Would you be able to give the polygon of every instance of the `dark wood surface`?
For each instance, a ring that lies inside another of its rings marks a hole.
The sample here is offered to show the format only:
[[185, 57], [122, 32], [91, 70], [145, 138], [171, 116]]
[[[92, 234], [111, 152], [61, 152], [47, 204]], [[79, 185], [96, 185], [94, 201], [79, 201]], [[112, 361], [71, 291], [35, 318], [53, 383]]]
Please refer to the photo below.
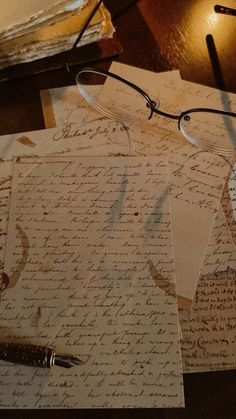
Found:
[[[123, 52], [117, 59], [121, 62], [155, 71], [161, 71], [173, 69], [179, 69], [183, 78], [189, 80], [211, 86], [220, 87], [236, 93], [236, 17], [216, 15], [213, 10], [215, 2], [211, 0], [142, 0], [138, 2], [125, 0], [106, 0], [105, 2], [114, 16], [114, 22], [117, 36], [123, 47]], [[213, 372], [215, 373], [189, 374], [184, 376], [186, 409], [97, 410], [47, 411], [0, 411], [0, 418], [62, 419], [67, 418], [72, 419], [76, 418], [87, 419], [95, 418], [136, 419], [236, 419], [236, 371]], [[6, 82], [0, 83], [0, 134], [5, 134], [40, 129], [44, 128], [44, 124], [39, 92], [43, 88], [49, 88], [72, 84], [63, 69]], [[236, 2], [232, 0], [222, 0], [222, 4], [232, 7]], [[103, 60], [103, 65], [108, 66], [111, 59]]]

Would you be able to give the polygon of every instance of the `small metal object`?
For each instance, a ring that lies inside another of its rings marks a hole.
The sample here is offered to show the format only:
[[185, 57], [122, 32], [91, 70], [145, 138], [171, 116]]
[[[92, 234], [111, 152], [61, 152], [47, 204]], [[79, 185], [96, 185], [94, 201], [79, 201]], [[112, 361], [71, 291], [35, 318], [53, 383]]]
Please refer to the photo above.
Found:
[[67, 355], [61, 354], [56, 354], [54, 349], [48, 347], [36, 345], [21, 344], [7, 343], [0, 343], [0, 359], [6, 361], [29, 366], [45, 368], [51, 368], [54, 364], [66, 368], [70, 368], [74, 365], [82, 365], [83, 363], [81, 360], [74, 356]]
[[227, 7], [219, 5], [215, 5], [214, 8], [215, 12], [218, 13], [224, 14], [227, 15], [236, 16], [236, 9], [234, 9]]

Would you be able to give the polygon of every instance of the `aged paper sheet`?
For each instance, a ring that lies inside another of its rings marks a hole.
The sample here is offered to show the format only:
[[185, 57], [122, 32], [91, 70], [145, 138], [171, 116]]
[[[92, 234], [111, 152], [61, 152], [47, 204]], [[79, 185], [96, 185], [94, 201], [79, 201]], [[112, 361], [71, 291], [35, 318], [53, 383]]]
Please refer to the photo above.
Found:
[[235, 342], [236, 314], [235, 302], [236, 296], [236, 272], [230, 270], [227, 272], [210, 274], [201, 276], [196, 293], [196, 297], [191, 312], [180, 311], [180, 322], [183, 336], [182, 345], [183, 368], [185, 373], [217, 370], [236, 369]]
[[235, 340], [236, 312], [235, 298], [236, 292], [236, 248], [231, 236], [223, 210], [218, 212], [216, 219], [215, 227], [212, 231], [211, 238], [206, 253], [202, 270], [202, 274], [197, 288], [196, 295], [191, 312], [180, 310], [180, 321], [182, 332], [182, 346], [183, 368], [185, 373], [192, 372], [218, 370], [236, 368]]
[[[172, 210], [173, 234], [176, 270], [177, 294], [187, 300], [193, 300], [205, 253], [221, 198], [226, 177], [230, 169], [230, 165], [220, 157], [210, 155], [210, 153], [201, 153], [184, 139], [178, 131], [176, 121], [160, 117], [155, 115], [150, 124], [152, 129], [149, 128], [149, 122], [143, 125], [143, 129], [131, 127], [131, 137], [135, 145], [135, 150], [137, 154], [141, 151], [137, 146], [137, 142], [141, 141], [143, 145], [142, 154], [155, 154], [155, 148], [170, 153], [170, 171], [172, 190], [171, 196], [172, 200], [171, 204]], [[180, 108], [196, 107], [196, 97], [200, 96], [201, 101], [204, 95], [198, 86], [194, 85], [193, 92], [189, 94], [192, 88], [180, 79], [174, 79], [170, 82], [166, 81], [162, 89], [156, 93], [154, 79], [142, 79], [138, 69], [134, 72], [131, 67], [113, 63], [111, 70], [129, 80], [135, 81], [138, 85], [142, 86], [159, 105], [161, 110], [171, 113], [178, 113]], [[106, 96], [106, 102], [110, 102], [110, 106], [120, 107], [125, 106], [127, 110], [133, 106], [130, 90], [114, 85], [113, 79], [108, 79], [101, 93]], [[119, 89], [119, 95], [112, 97], [112, 87]], [[211, 100], [214, 102], [216, 89]], [[139, 112], [145, 111], [143, 105]], [[135, 72], [137, 80], [132, 77]], [[155, 140], [156, 134], [159, 141]]]
[[[58, 350], [75, 354], [84, 360], [85, 365], [68, 371], [55, 367], [50, 371], [37, 371], [33, 368], [0, 364], [0, 376], [7, 374], [7, 385], [1, 387], [1, 406], [18, 407], [157, 407], [183, 406], [183, 392], [177, 308], [175, 290], [170, 211], [169, 207], [167, 163], [165, 157], [157, 156], [153, 158], [116, 157], [102, 158], [55, 157], [39, 158], [17, 158], [14, 169], [5, 271], [9, 273], [22, 263], [22, 252], [27, 251], [22, 272], [14, 288], [6, 290], [2, 297], [0, 309], [2, 336], [38, 343], [55, 344]], [[35, 315], [40, 306], [40, 318], [35, 326]], [[26, 384], [24, 388], [20, 387], [23, 378]]]
[[[1, 156], [0, 167], [0, 262], [1, 272], [3, 272], [3, 264], [7, 231], [7, 226], [9, 207], [9, 199], [11, 188], [12, 169], [13, 159], [16, 156], [28, 155], [41, 156], [50, 154], [69, 155], [92, 155], [101, 156], [112, 155], [129, 154], [129, 138], [126, 132], [121, 125], [109, 120], [109, 123], [103, 119], [98, 118], [90, 122], [81, 125], [77, 124], [73, 124], [73, 126], [60, 127], [49, 130], [45, 130], [11, 135], [2, 136], [0, 144], [0, 154]], [[8, 278], [1, 279], [0, 289], [4, 289], [8, 284]]]
[[[41, 98], [46, 128], [50, 128], [68, 123], [76, 123], [91, 120], [97, 116], [97, 112], [89, 105], [79, 93], [77, 86], [67, 86], [69, 87], [64, 87], [46, 90], [41, 90]], [[165, 95], [166, 85], [171, 85], [174, 80], [179, 80], [180, 76], [178, 71], [173, 71], [161, 73], [153, 73], [146, 70], [136, 69], [132, 74], [132, 81], [138, 83], [142, 74], [142, 81], [146, 81], [146, 87], [149, 92], [150, 88], [150, 84], [149, 79], [154, 77], [158, 88], [158, 94]], [[94, 87], [94, 94], [98, 95], [102, 87], [98, 85]], [[119, 70], [116, 63], [113, 63], [111, 68], [114, 72]], [[131, 68], [122, 64], [122, 68]]]
[[234, 163], [233, 169], [231, 175], [229, 179], [229, 195], [231, 200], [232, 210], [233, 217], [236, 223], [236, 163]]
[[[229, 112], [233, 112], [236, 107], [236, 95], [232, 93], [227, 92], [190, 82], [186, 81], [182, 81], [182, 89], [185, 96], [184, 109], [192, 108], [197, 107], [207, 107], [211, 108], [222, 109]], [[232, 184], [227, 180], [222, 198], [221, 205], [225, 213], [226, 217], [234, 242], [236, 242], [235, 220], [233, 216], [233, 208], [232, 208], [235, 204], [234, 198], [232, 193], [229, 193], [229, 187], [231, 190]], [[232, 131], [232, 141], [235, 141], [236, 132]], [[232, 167], [230, 167], [231, 175], [230, 180], [234, 178], [234, 172], [232, 171]], [[216, 139], [219, 135], [216, 129], [215, 135]], [[176, 86], [177, 92], [179, 91], [178, 85]], [[175, 88], [173, 85], [173, 91], [175, 94]], [[229, 165], [233, 163], [230, 161]]]
[[[161, 151], [170, 155], [170, 165], [172, 188], [172, 202], [173, 232], [176, 272], [177, 294], [186, 299], [189, 306], [194, 295], [210, 234], [223, 190], [224, 181], [230, 166], [218, 156], [212, 156], [208, 153], [196, 154], [196, 148], [189, 144], [178, 131], [176, 122], [156, 116], [142, 128], [133, 126], [129, 127], [130, 137], [133, 147], [134, 154], [143, 155], [154, 155]], [[156, 74], [117, 63], [113, 63], [110, 70], [143, 87], [153, 99], [159, 101], [161, 109], [168, 112], [178, 113], [180, 104], [184, 105], [188, 98], [188, 89], [184, 87], [183, 82], [180, 78], [178, 72], [171, 72]], [[78, 94], [76, 86], [67, 88], [51, 90], [51, 103], [47, 101], [47, 106], [44, 106], [46, 119], [49, 123], [68, 124], [79, 118], [94, 118], [96, 113]], [[119, 94], [115, 99], [115, 105], [125, 106], [127, 112], [132, 103], [132, 98], [129, 91], [128, 96], [125, 89], [122, 91], [119, 85]], [[114, 103], [114, 97], [109, 93], [112, 82], [107, 87], [105, 92], [112, 107]]]
[[212, 231], [210, 240], [208, 245], [203, 264], [201, 273], [205, 274], [217, 272], [221, 272], [229, 270], [236, 270], [236, 247], [229, 228], [224, 212], [220, 205], [216, 218], [214, 228]]
[[[235, 283], [234, 274], [236, 258], [235, 250], [236, 224], [232, 216], [232, 211], [228, 188], [225, 187], [222, 203], [224, 211], [222, 211], [222, 206], [219, 206], [204, 258], [201, 272], [203, 276], [199, 283], [197, 290], [197, 296], [190, 314], [181, 309], [181, 327], [183, 331], [183, 338], [182, 353], [185, 372], [216, 370], [235, 368], [235, 352], [232, 340], [232, 327], [236, 313], [235, 308], [232, 304], [232, 297], [235, 293]], [[170, 80], [172, 91], [172, 97], [177, 95], [178, 99], [187, 103], [184, 108], [204, 105], [221, 108], [223, 104], [235, 103], [235, 95], [227, 94], [214, 89], [187, 82], [182, 82], [180, 92], [180, 84]], [[77, 86], [72, 86], [67, 88], [53, 89], [49, 92], [50, 104], [47, 108], [54, 119], [53, 123], [58, 125], [75, 121], [80, 117], [79, 109], [89, 109], [88, 105], [77, 94]], [[145, 131], [149, 139], [136, 135], [134, 140], [138, 153], [151, 155], [156, 153], [157, 148], [156, 137]], [[165, 129], [159, 142], [164, 151], [167, 142], [171, 140], [171, 133]], [[222, 303], [218, 311], [216, 302], [223, 299], [218, 295], [224, 295], [224, 312], [227, 316], [221, 316], [223, 308]], [[139, 82], [138, 69], [132, 71], [131, 77], [136, 74], [135, 83]], [[197, 340], [201, 341], [205, 340], [206, 344], [201, 350]], [[119, 66], [112, 71], [122, 72], [123, 66]], [[178, 138], [180, 148], [184, 140]], [[222, 273], [226, 270], [230, 273], [228, 277]], [[147, 79], [144, 72], [142, 82]], [[214, 278], [214, 272], [219, 272], [218, 276]], [[90, 110], [92, 117], [97, 113]], [[149, 94], [155, 94], [155, 87]], [[227, 340], [226, 336], [231, 334], [231, 338]], [[164, 104], [167, 98], [163, 96]], [[208, 281], [206, 274], [210, 274]], [[190, 230], [189, 237], [193, 235]], [[152, 79], [152, 73], [148, 76]], [[172, 111], [178, 111], [177, 107]], [[217, 321], [220, 326], [216, 327]], [[99, 93], [99, 86], [96, 91]]]

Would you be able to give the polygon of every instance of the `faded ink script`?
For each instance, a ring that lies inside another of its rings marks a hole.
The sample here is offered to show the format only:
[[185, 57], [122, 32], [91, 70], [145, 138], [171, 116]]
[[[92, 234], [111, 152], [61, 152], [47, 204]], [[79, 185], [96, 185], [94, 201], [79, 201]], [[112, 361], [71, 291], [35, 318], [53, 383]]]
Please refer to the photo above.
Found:
[[[179, 132], [175, 121], [163, 119], [155, 116], [152, 121], [143, 121], [142, 126], [128, 126], [130, 147], [136, 155], [153, 156], [161, 152], [169, 155], [172, 151], [170, 170], [172, 174], [171, 184], [172, 198], [173, 232], [176, 266], [177, 293], [192, 301], [205, 253], [221, 195], [226, 175], [229, 169], [227, 163], [220, 158], [209, 153], [194, 155], [197, 149], [186, 141]], [[162, 110], [178, 112], [179, 103], [186, 101], [187, 89], [183, 89], [183, 81], [179, 79], [178, 73], [171, 72], [156, 74], [148, 72], [148, 78], [145, 71], [127, 66], [114, 63], [111, 70], [128, 79], [130, 78], [139, 85], [145, 83], [144, 88], [151, 94], [153, 85], [158, 82], [158, 98], [161, 102]], [[74, 120], [83, 119], [75, 102], [76, 93], [72, 87], [68, 89], [56, 89], [50, 91], [55, 120], [65, 123], [65, 127]], [[109, 93], [118, 87], [112, 84], [112, 80], [103, 88], [103, 92], [110, 101], [111, 106], [119, 106], [128, 114], [132, 114], [132, 107], [135, 99], [135, 109], [139, 105], [138, 114], [146, 111], [145, 104], [141, 96], [140, 104], [130, 89], [121, 88], [121, 83], [114, 102], [114, 97]], [[94, 119], [94, 111], [87, 106], [87, 118]], [[188, 254], [183, 263], [182, 254]], [[189, 263], [186, 270], [186, 259]], [[201, 96], [199, 92], [196, 92], [197, 96]], [[171, 97], [172, 102], [166, 100]], [[174, 88], [175, 95], [171, 93]]]
[[[9, 172], [9, 164], [3, 160], [0, 163], [0, 271], [3, 272], [3, 264], [5, 249], [6, 238], [7, 232], [7, 224], [9, 209], [9, 197], [11, 189], [11, 177], [8, 172]], [[2, 287], [2, 283], [0, 280], [0, 290]]]
[[235, 354], [236, 285], [236, 250], [222, 208], [216, 218], [215, 228], [213, 229], [203, 264], [201, 277], [199, 281], [195, 299], [192, 308], [191, 313], [180, 310], [180, 318], [183, 337], [182, 346], [183, 367], [185, 372], [191, 372], [217, 370], [221, 370], [235, 368], [236, 363]]
[[[160, 151], [170, 155], [171, 197], [174, 248], [176, 268], [176, 274], [177, 294], [191, 301], [193, 299], [203, 260], [223, 189], [224, 184], [229, 167], [223, 159], [210, 153], [200, 153], [198, 148], [191, 145], [182, 135], [179, 131], [177, 121], [156, 115], [152, 119], [148, 120], [146, 103], [143, 97], [124, 83], [118, 83], [112, 78], [108, 78], [98, 95], [105, 97], [108, 108], [113, 109], [120, 109], [125, 114], [142, 120], [141, 124], [129, 126], [130, 138], [136, 154], [149, 155], [154, 155]], [[118, 63], [113, 63], [111, 70], [127, 79], [132, 81], [143, 88], [157, 104], [158, 108], [167, 112], [178, 114], [181, 107], [188, 105], [190, 98], [203, 102], [212, 103], [218, 96], [220, 101], [219, 92], [215, 89], [204, 89], [193, 83], [186, 86], [184, 81], [180, 79], [179, 74], [175, 72], [170, 72], [157, 74], [148, 72], [138, 69]], [[207, 125], [202, 124], [201, 131], [203, 138], [207, 135]], [[215, 127], [215, 139], [219, 133]], [[158, 93], [153, 86], [158, 85]], [[185, 255], [183, 263], [183, 254]]]
[[[0, 161], [0, 262], [1, 274], [3, 271], [3, 263], [5, 251], [9, 206], [9, 199], [12, 181], [13, 161], [13, 157], [20, 156], [67, 155], [94, 155], [98, 156], [128, 154], [129, 152], [129, 140], [128, 135], [123, 126], [114, 121], [96, 119], [89, 123], [78, 124], [74, 123], [69, 123], [65, 126], [52, 129], [4, 136], [1, 138], [0, 149], [1, 160]], [[0, 291], [6, 287], [6, 285], [11, 286], [11, 279], [8, 284], [7, 276], [0, 281]]]
[[183, 367], [185, 372], [194, 372], [232, 369], [236, 367], [235, 350], [236, 306], [236, 272], [228, 270], [230, 272], [218, 273], [203, 275], [200, 279], [191, 313], [180, 311], [180, 322], [183, 335], [182, 345]]
[[225, 215], [221, 206], [220, 205], [215, 222], [214, 228], [212, 231], [210, 240], [207, 248], [202, 269], [202, 274], [226, 271], [227, 269], [236, 270], [236, 247], [231, 234]]
[[199, 152], [192, 146], [185, 141], [178, 133], [175, 135], [169, 130], [161, 127], [153, 129], [147, 129], [139, 130], [135, 127], [130, 127], [130, 136], [134, 142], [136, 154], [147, 155], [153, 155], [162, 152], [169, 156], [169, 168], [171, 188], [171, 201], [172, 223], [176, 271], [177, 294], [191, 300], [193, 300], [196, 287], [199, 277], [205, 253], [222, 195], [226, 178], [230, 168], [228, 163], [218, 156], [209, 153]]
[[[49, 371], [12, 365], [1, 362], [0, 367], [1, 392], [0, 403], [2, 407], [160, 407], [183, 406], [183, 390], [178, 321], [173, 277], [174, 273], [166, 158], [158, 156], [154, 158], [98, 158], [49, 157], [38, 159], [20, 158], [15, 162], [5, 269], [9, 273], [20, 268], [22, 272], [15, 286], [5, 291], [2, 297], [0, 309], [0, 322], [4, 338], [53, 345], [58, 351], [78, 355], [85, 364], [67, 371], [56, 367]], [[26, 256], [22, 270], [22, 253]]]
[[231, 201], [232, 206], [232, 210], [234, 219], [235, 222], [236, 220], [236, 164], [235, 162], [233, 168], [229, 181], [229, 193]]
[[[140, 128], [130, 127], [131, 132], [130, 136], [137, 154], [152, 155], [161, 150], [167, 153], [172, 153], [170, 162], [172, 202], [171, 202], [173, 221], [173, 233], [176, 267], [177, 294], [191, 300], [193, 299], [203, 260], [223, 189], [224, 182], [228, 171], [227, 164], [222, 158], [213, 156], [209, 153], [199, 153], [199, 149], [190, 145], [179, 132], [176, 121], [171, 119], [156, 115], [151, 120], [147, 120], [145, 102], [140, 94], [138, 101], [134, 92], [124, 84], [117, 84], [112, 79], [108, 79], [103, 88], [101, 94], [106, 97], [106, 102], [110, 102], [110, 106], [119, 107], [127, 114], [135, 113], [136, 118], [140, 116], [144, 117]], [[157, 102], [157, 107], [163, 111], [179, 114], [180, 110], [198, 107], [215, 107], [230, 110], [236, 102], [236, 95], [225, 93], [218, 90], [183, 81], [173, 73], [163, 73], [157, 74], [149, 72], [146, 78], [143, 74], [143, 70], [136, 69], [119, 63], [113, 63], [111, 70], [127, 79], [136, 83], [150, 94], [151, 98]], [[199, 133], [204, 139], [207, 135], [207, 125], [203, 124]], [[216, 126], [213, 134], [216, 141], [220, 134]], [[112, 94], [116, 88], [117, 95]], [[185, 256], [183, 264], [183, 253]], [[154, 86], [158, 86], [157, 91]]]

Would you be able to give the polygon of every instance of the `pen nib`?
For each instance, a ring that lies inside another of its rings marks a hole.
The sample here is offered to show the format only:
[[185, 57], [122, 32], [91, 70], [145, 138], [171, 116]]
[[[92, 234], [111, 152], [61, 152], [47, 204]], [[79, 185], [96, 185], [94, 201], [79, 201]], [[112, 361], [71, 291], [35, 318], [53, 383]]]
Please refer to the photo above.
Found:
[[66, 355], [57, 355], [55, 356], [54, 365], [60, 366], [66, 368], [70, 368], [74, 366], [75, 365], [83, 365], [84, 363], [83, 361], [78, 358], [74, 356]]

